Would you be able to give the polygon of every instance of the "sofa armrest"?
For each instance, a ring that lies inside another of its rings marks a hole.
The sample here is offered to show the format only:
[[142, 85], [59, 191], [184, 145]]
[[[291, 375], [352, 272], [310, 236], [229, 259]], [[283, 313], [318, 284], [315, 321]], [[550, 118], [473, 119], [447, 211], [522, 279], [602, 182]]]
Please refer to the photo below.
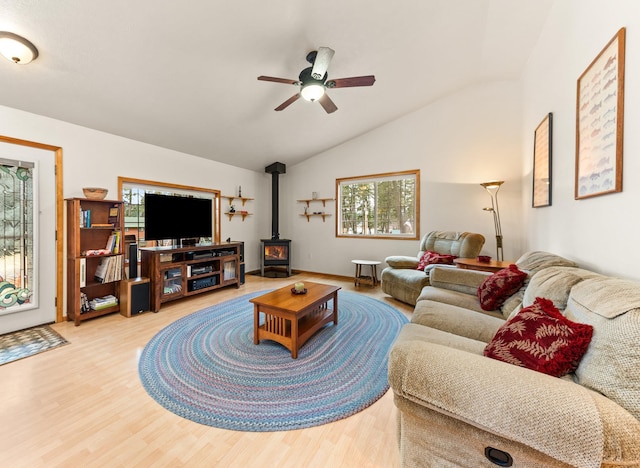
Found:
[[428, 342], [414, 340], [394, 343], [389, 359], [389, 382], [396, 396], [449, 416], [483, 430], [523, 444], [571, 465], [584, 466], [599, 466], [604, 458], [627, 459], [638, 456], [637, 440], [640, 440], [640, 422], [624, 409], [604, 396], [565, 379], [560, 379], [478, 355]]
[[476, 296], [478, 288], [482, 283], [491, 273], [474, 270], [468, 270], [456, 268], [442, 268], [436, 267], [431, 270], [430, 275], [430, 285], [438, 287]]
[[416, 269], [418, 265], [419, 261], [416, 257], [406, 256], [390, 256], [385, 259], [385, 261], [388, 265], [393, 268]]

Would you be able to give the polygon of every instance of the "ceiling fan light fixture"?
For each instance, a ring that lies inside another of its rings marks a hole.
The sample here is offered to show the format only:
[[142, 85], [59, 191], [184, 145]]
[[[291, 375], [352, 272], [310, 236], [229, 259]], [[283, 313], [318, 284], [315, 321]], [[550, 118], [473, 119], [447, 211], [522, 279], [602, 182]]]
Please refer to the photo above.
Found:
[[323, 85], [315, 83], [311, 83], [303, 86], [300, 92], [301, 96], [306, 100], [312, 102], [321, 98], [325, 94], [325, 89]]
[[10, 61], [17, 64], [24, 65], [29, 63], [38, 57], [38, 50], [30, 41], [14, 33], [4, 31], [0, 31], [0, 54]]

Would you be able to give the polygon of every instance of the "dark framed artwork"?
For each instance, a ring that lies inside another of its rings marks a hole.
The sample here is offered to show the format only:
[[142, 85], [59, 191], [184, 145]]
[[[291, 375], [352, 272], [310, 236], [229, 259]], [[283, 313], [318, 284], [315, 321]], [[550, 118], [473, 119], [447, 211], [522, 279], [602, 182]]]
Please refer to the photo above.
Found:
[[534, 133], [534, 150], [533, 173], [533, 185], [532, 206], [536, 208], [540, 207], [551, 206], [552, 158], [552, 113], [548, 113], [537, 127]]
[[575, 200], [622, 191], [623, 134], [624, 106], [625, 38], [625, 28], [621, 28], [579, 78], [577, 84]]

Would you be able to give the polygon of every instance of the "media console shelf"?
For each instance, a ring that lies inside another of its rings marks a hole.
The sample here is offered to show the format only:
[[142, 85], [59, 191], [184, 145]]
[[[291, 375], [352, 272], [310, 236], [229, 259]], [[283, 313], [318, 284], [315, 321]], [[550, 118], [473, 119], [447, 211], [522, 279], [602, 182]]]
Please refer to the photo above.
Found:
[[162, 303], [233, 285], [238, 289], [240, 285], [240, 251], [241, 243], [232, 243], [216, 244], [204, 246], [192, 246], [175, 248], [171, 247], [152, 247], [140, 249], [142, 255], [141, 276], [150, 278], [150, 307], [152, 311], [158, 312]]

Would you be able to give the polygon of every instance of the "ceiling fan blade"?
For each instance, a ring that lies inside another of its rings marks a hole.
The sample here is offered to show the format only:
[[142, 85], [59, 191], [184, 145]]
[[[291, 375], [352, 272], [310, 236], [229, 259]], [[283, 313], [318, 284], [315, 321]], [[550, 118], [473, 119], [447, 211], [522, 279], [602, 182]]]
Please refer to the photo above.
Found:
[[298, 93], [288, 99], [280, 105], [274, 109], [276, 110], [274, 111], [281, 111], [283, 110], [291, 104], [296, 101], [300, 98], [300, 94]]
[[327, 81], [326, 86], [330, 88], [359, 87], [357, 86], [372, 86], [375, 81], [375, 75], [368, 75], [364, 76], [346, 78], [336, 79]]
[[322, 80], [327, 72], [330, 63], [335, 51], [328, 47], [320, 47], [317, 52], [317, 54], [313, 66], [311, 74], [314, 79], [318, 80]]
[[318, 101], [325, 111], [330, 114], [334, 112], [338, 109], [334, 102], [332, 101], [326, 92], [325, 92], [321, 98], [320, 97]]
[[281, 78], [266, 76], [260, 76], [256, 79], [263, 81], [278, 82], [278, 83], [291, 84], [296, 85], [300, 83], [299, 81], [295, 80]]

